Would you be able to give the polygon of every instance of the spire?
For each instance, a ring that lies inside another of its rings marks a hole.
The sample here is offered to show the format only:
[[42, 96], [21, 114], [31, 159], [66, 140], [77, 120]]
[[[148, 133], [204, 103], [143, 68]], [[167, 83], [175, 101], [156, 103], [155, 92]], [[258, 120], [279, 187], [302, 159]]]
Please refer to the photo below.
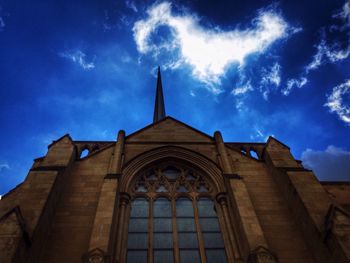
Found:
[[158, 65], [157, 87], [156, 90], [155, 102], [154, 115], [153, 119], [153, 123], [157, 122], [164, 118], [165, 118], [165, 109], [163, 93], [162, 86], [161, 76], [160, 72], [160, 68]]

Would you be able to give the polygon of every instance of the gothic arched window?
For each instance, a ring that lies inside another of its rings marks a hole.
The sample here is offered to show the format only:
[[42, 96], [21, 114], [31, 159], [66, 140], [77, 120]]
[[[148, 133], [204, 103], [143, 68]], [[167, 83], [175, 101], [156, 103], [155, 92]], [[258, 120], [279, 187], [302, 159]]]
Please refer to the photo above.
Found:
[[130, 216], [128, 227], [128, 232], [126, 258], [127, 263], [165, 262], [188, 263], [204, 262], [213, 263], [223, 263], [227, 261], [221, 229], [216, 211], [214, 197], [216, 193], [208, 179], [201, 172], [183, 165], [168, 164], [154, 166], [137, 176], [131, 191], [132, 197]]

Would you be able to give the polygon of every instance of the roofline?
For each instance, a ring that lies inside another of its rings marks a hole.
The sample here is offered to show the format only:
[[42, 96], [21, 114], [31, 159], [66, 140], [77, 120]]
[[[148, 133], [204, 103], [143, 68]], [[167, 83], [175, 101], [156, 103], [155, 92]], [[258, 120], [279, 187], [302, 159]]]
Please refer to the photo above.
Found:
[[319, 182], [323, 185], [350, 185], [350, 181], [321, 181]]
[[166, 116], [166, 117], [156, 122], [150, 124], [130, 134], [125, 137], [126, 140], [132, 137], [137, 134], [138, 134], [147, 129], [160, 123], [165, 121], [166, 120], [170, 119], [192, 130], [212, 140], [214, 140], [214, 137], [207, 134], [197, 129], [192, 127], [187, 124], [176, 119], [170, 116]]

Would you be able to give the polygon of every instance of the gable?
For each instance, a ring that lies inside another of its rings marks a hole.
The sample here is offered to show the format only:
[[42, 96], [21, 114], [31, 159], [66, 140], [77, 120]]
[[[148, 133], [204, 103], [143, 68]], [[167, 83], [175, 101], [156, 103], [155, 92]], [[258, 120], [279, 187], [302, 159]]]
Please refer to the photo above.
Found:
[[181, 142], [213, 142], [214, 139], [210, 136], [191, 127], [177, 120], [170, 117], [166, 117], [166, 118], [156, 123], [150, 125], [126, 137], [127, 142]]

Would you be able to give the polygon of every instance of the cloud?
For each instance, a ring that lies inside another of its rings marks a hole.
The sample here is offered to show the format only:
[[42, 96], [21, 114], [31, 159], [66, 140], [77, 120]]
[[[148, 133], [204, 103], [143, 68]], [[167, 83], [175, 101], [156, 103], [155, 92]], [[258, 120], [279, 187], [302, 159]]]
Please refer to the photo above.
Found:
[[247, 83], [238, 87], [234, 88], [231, 92], [234, 96], [242, 95], [248, 92], [253, 90], [253, 88], [250, 82], [248, 81]]
[[[321, 35], [319, 43], [315, 46], [317, 51], [312, 57], [311, 61], [304, 67], [303, 71], [298, 78], [291, 79], [287, 84], [286, 88], [281, 91], [285, 95], [289, 95], [293, 88], [300, 88], [306, 84], [308, 75], [313, 71], [317, 70], [322, 66], [328, 63], [335, 63], [347, 59], [350, 55], [350, 5], [348, 1], [344, 5], [342, 11], [332, 16], [332, 17], [336, 19], [340, 19], [341, 25], [333, 24], [321, 30]], [[303, 83], [304, 85], [298, 85]]]
[[338, 115], [340, 119], [349, 125], [350, 125], [350, 79], [345, 82], [339, 85], [334, 87], [332, 93], [327, 97], [327, 101], [328, 102], [323, 105], [329, 108], [330, 112], [334, 112]]
[[[147, 11], [147, 18], [138, 21], [133, 25], [134, 39], [137, 46], [137, 50], [142, 54], [150, 54], [157, 57], [161, 51], [174, 52], [179, 56], [174, 60], [179, 60], [186, 64], [191, 66], [193, 76], [207, 85], [210, 90], [215, 93], [219, 93], [220, 89], [217, 87], [229, 66], [234, 64], [239, 65], [243, 65], [247, 56], [254, 54], [261, 54], [277, 40], [286, 37], [289, 33], [293, 33], [285, 20], [278, 14], [271, 10], [260, 11], [258, 15], [252, 22], [250, 26], [244, 30], [236, 29], [229, 31], [224, 31], [218, 28], [205, 28], [199, 24], [199, 20], [195, 15], [191, 14], [174, 15], [171, 10], [171, 4], [168, 2], [164, 2], [151, 6]], [[153, 35], [164, 26], [170, 30], [169, 36], [162, 42], [152, 40]]]
[[350, 181], [350, 152], [340, 148], [331, 145], [324, 151], [318, 151], [310, 149], [307, 149], [302, 153], [301, 158], [305, 167], [313, 170], [318, 178], [321, 180], [335, 180], [333, 181], [341, 180], [345, 180]]
[[1, 16], [0, 19], [0, 32], [4, 30], [5, 26], [5, 23], [3, 18]]
[[0, 32], [4, 31], [5, 26], [6, 26], [4, 18], [4, 16], [8, 16], [8, 14], [4, 14], [2, 10], [2, 8], [0, 5]]
[[6, 163], [0, 163], [0, 172], [7, 170], [11, 169], [10, 168], [10, 166]]
[[285, 88], [281, 90], [282, 94], [286, 96], [290, 94], [291, 90], [295, 88], [301, 88], [307, 84], [308, 80], [306, 77], [301, 77], [298, 79], [289, 79]]
[[307, 75], [310, 71], [315, 70], [325, 63], [329, 62], [334, 63], [338, 61], [346, 59], [350, 54], [350, 47], [349, 45], [346, 49], [342, 49], [338, 48], [339, 44], [334, 44], [331, 46], [327, 45], [325, 40], [323, 38], [320, 43], [317, 46], [317, 53], [313, 56], [313, 60], [307, 65], [305, 69]]
[[334, 15], [334, 16], [332, 17], [339, 18], [345, 21], [350, 25], [350, 3], [348, 0], [344, 5], [342, 11]]
[[262, 78], [260, 82], [261, 87], [259, 89], [263, 92], [263, 96], [266, 101], [267, 99], [272, 87], [279, 87], [281, 82], [281, 67], [279, 63], [275, 62], [272, 66], [272, 67], [268, 69], [264, 68], [262, 70]]
[[132, 1], [126, 1], [126, 5], [127, 7], [135, 12], [138, 12], [138, 10], [134, 2]]
[[88, 62], [86, 59], [86, 54], [79, 50], [75, 50], [77, 51], [66, 51], [59, 54], [61, 57], [66, 58], [79, 65], [85, 70], [91, 70], [96, 67], [95, 66], [94, 62]]

